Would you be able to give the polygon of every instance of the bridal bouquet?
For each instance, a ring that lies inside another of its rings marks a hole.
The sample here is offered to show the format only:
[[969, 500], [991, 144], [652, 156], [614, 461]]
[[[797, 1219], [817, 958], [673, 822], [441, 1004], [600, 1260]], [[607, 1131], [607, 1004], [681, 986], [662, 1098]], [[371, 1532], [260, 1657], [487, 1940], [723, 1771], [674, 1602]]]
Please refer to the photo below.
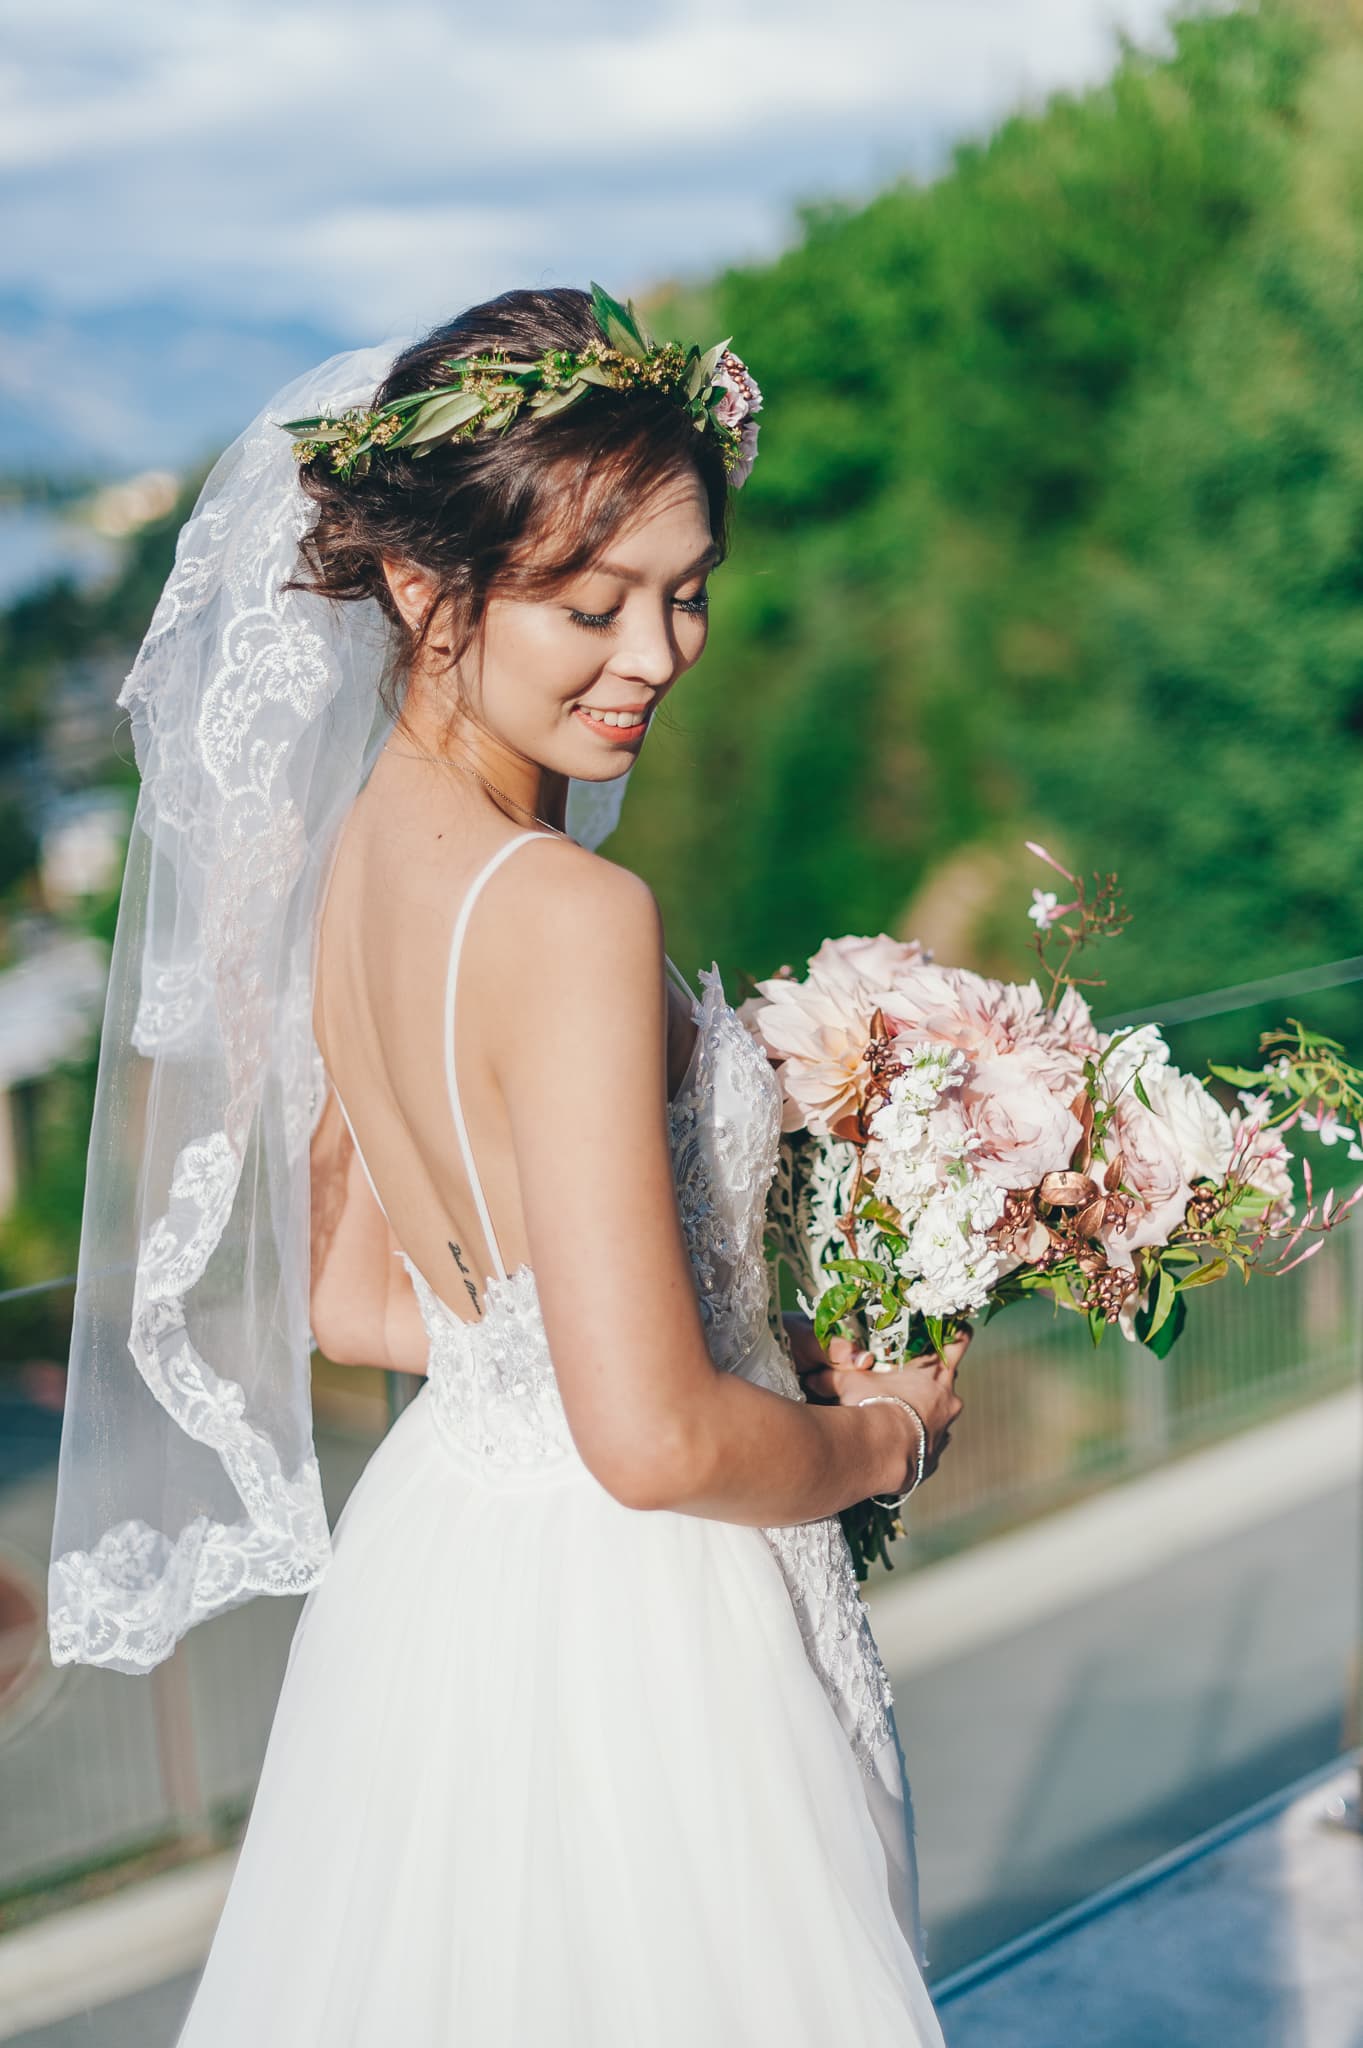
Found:
[[[1176, 1068], [1155, 1024], [1107, 1033], [1097, 1029], [1071, 963], [1085, 944], [1117, 934], [1127, 919], [1111, 874], [1088, 887], [1031, 841], [1027, 847], [1066, 878], [1071, 901], [1034, 889], [1035, 946], [1050, 983], [1007, 983], [937, 963], [921, 945], [880, 936], [826, 939], [799, 977], [787, 969], [759, 984], [739, 1012], [776, 1066], [784, 1096], [782, 1146], [768, 1214], [768, 1251], [775, 1267], [787, 1266], [820, 1343], [839, 1333], [870, 1349], [882, 1371], [1035, 1292], [1086, 1317], [1095, 1343], [1110, 1324], [1164, 1356], [1185, 1326], [1188, 1294], [1235, 1271], [1284, 1273], [1312, 1254], [1363, 1193], [1314, 1200], [1309, 1162], [1302, 1162], [1306, 1207], [1297, 1215], [1284, 1130], [1293, 1123], [1362, 1161], [1363, 1072], [1345, 1063], [1340, 1046], [1299, 1026], [1265, 1036], [1260, 1049], [1279, 1048], [1260, 1069], [1210, 1067], [1240, 1092], [1228, 1110], [1203, 1081]], [[894, 1513], [867, 1502], [843, 1515], [860, 1577], [898, 1525]], [[1058, 940], [1065, 949], [1053, 968], [1047, 955]]]

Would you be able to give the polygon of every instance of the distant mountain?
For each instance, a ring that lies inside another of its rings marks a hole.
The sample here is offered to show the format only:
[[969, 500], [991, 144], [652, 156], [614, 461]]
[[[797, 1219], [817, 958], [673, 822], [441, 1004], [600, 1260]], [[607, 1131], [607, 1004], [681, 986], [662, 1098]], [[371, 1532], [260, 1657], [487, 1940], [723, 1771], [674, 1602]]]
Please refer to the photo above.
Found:
[[349, 344], [347, 338], [300, 320], [251, 321], [192, 311], [169, 303], [144, 302], [97, 310], [67, 311], [17, 292], [0, 292], [0, 474], [36, 468], [63, 473], [122, 474], [152, 467], [184, 468], [219, 451], [288, 378]]

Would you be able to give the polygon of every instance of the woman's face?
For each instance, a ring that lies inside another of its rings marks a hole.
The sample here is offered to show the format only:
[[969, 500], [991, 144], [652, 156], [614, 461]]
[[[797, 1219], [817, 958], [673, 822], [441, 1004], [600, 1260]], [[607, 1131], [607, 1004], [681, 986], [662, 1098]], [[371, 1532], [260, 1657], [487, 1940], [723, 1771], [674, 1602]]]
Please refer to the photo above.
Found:
[[707, 635], [706, 576], [715, 556], [705, 494], [696, 473], [667, 482], [615, 536], [596, 565], [581, 572], [551, 597], [533, 600], [496, 596], [488, 603], [481, 640], [462, 660], [460, 682], [481, 730], [477, 737], [518, 760], [566, 777], [605, 782], [625, 772], [637, 758], [656, 707], [703, 651]]

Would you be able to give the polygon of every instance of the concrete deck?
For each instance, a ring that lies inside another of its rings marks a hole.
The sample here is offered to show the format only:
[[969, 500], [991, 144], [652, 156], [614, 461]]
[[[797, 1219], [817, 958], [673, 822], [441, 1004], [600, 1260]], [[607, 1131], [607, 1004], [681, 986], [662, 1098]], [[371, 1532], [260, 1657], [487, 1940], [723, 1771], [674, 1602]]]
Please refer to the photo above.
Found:
[[1359, 2048], [1363, 2041], [1363, 1834], [1328, 1823], [1327, 1815], [1358, 1783], [1358, 1764], [1332, 1771], [1233, 1822], [941, 1985], [936, 1994], [950, 2048], [1056, 2048], [1081, 2039], [1086, 2048]]

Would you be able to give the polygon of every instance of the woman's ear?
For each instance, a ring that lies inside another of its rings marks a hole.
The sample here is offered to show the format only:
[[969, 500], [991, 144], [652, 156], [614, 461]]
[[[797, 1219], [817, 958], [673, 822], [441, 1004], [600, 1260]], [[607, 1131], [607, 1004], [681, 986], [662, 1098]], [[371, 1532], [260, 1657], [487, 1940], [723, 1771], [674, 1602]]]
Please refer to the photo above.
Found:
[[382, 563], [383, 571], [393, 602], [409, 631], [415, 635], [420, 634], [429, 611], [436, 597], [436, 584], [428, 573], [415, 564], [393, 558], [384, 557]]

